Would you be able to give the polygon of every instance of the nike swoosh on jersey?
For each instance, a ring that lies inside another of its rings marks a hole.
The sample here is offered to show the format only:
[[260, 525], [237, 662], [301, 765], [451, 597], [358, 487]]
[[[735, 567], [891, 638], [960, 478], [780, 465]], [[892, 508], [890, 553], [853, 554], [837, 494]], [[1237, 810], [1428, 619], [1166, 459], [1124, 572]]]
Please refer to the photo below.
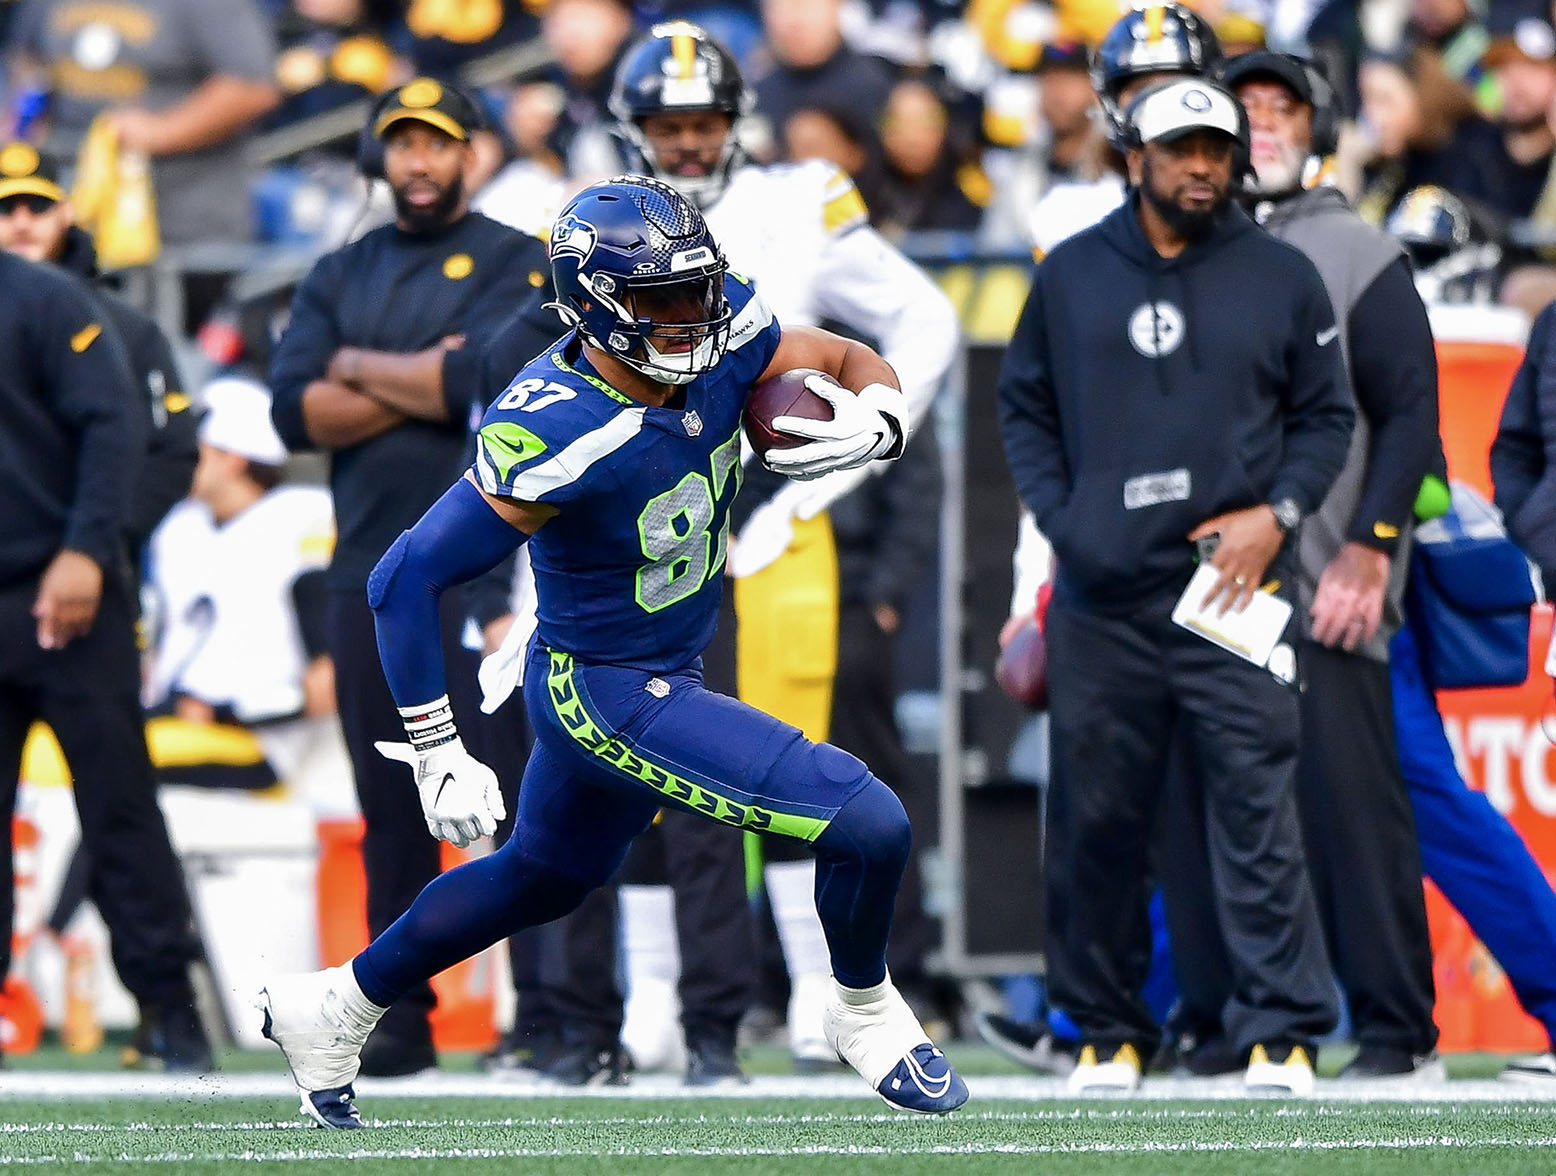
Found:
[[1324, 331], [1318, 332], [1315, 336], [1315, 341], [1318, 347], [1322, 347], [1326, 346], [1338, 336], [1338, 326], [1337, 324]]

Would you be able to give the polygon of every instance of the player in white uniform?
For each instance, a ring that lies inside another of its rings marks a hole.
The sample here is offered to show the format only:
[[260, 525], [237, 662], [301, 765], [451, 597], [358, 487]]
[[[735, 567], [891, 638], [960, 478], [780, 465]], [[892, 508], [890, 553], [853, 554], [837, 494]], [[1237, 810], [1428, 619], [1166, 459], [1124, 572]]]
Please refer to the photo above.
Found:
[[[914, 424], [924, 417], [958, 352], [959, 326], [950, 302], [929, 277], [870, 227], [864, 202], [850, 178], [828, 161], [759, 167], [743, 156], [735, 125], [752, 103], [733, 57], [697, 26], [678, 20], [658, 26], [622, 60], [610, 106], [635, 167], [671, 184], [699, 206], [734, 270], [750, 277], [781, 322], [810, 325], [831, 320], [872, 341], [896, 371]], [[820, 738], [827, 737], [837, 643], [837, 585], [827, 508], [885, 466], [880, 463], [807, 482], [787, 481], [758, 506], [733, 540], [729, 564], [740, 625], [741, 697]], [[814, 904], [814, 863], [808, 860], [767, 864], [766, 882], [791, 979], [790, 1040], [798, 1063], [836, 1061], [821, 1035], [821, 1013], [830, 983], [827, 951]], [[635, 946], [673, 941], [669, 900], [627, 890], [622, 906], [629, 978], [667, 989], [674, 976], [643, 976]], [[814, 654], [793, 675], [783, 672], [797, 648]], [[623, 1036], [630, 1048], [637, 1018], [632, 1002]]]
[[[190, 721], [183, 734], [188, 753], [198, 759], [202, 744], [218, 751], [229, 744], [202, 742], [199, 732], [218, 720], [251, 729], [267, 762], [278, 778], [291, 779], [321, 735], [314, 721], [333, 715], [333, 676], [310, 619], [309, 582], [329, 564], [334, 532], [330, 495], [320, 486], [276, 486], [287, 452], [270, 422], [268, 393], [250, 380], [222, 378], [205, 388], [208, 411], [198, 430], [201, 454], [190, 498], [179, 504], [152, 535], [148, 570], [161, 621], [147, 694], [148, 704]], [[163, 737], [172, 740], [179, 733], [170, 728]]]

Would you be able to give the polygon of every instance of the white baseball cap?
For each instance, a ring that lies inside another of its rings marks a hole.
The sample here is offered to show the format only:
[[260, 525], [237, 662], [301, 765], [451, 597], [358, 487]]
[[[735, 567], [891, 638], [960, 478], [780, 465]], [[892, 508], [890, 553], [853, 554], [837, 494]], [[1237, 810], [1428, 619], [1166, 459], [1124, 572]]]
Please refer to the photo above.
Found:
[[1237, 100], [1222, 87], [1199, 78], [1187, 78], [1158, 85], [1144, 92], [1130, 107], [1129, 118], [1140, 143], [1169, 142], [1201, 130], [1219, 131], [1235, 139], [1242, 138], [1243, 118]]
[[200, 442], [260, 464], [276, 466], [283, 465], [289, 454], [273, 425], [270, 416], [271, 396], [262, 384], [247, 378], [228, 376], [215, 379], [205, 386], [202, 397], [208, 409], [200, 424], [197, 435]]

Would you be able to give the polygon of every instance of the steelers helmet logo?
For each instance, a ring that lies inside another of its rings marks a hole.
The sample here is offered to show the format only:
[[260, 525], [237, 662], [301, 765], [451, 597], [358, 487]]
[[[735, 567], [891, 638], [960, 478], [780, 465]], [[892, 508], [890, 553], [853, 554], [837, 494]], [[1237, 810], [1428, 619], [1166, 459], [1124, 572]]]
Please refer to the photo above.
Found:
[[0, 153], [0, 175], [10, 178], [24, 177], [34, 174], [39, 167], [40, 159], [37, 152], [31, 145], [19, 142], [7, 145]]
[[1149, 358], [1159, 358], [1171, 354], [1182, 344], [1185, 330], [1185, 321], [1180, 310], [1168, 301], [1142, 304], [1129, 318], [1128, 333], [1131, 344], [1140, 354]]
[[440, 84], [430, 79], [422, 78], [406, 84], [400, 92], [399, 101], [403, 107], [419, 109], [435, 106], [444, 94]]
[[474, 264], [472, 257], [466, 253], [456, 253], [448, 257], [443, 264], [442, 271], [445, 277], [451, 280], [460, 280], [469, 276], [473, 270]]

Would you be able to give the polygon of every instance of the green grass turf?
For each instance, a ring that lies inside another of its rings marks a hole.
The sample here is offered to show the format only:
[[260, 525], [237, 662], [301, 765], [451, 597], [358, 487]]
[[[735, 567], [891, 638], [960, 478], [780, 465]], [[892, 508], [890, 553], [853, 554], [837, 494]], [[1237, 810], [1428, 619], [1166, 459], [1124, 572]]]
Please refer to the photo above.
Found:
[[1409, 1105], [1239, 1102], [1091, 1104], [989, 1102], [943, 1121], [888, 1116], [877, 1102], [791, 1101], [523, 1099], [376, 1100], [367, 1110], [380, 1121], [371, 1132], [324, 1132], [297, 1127], [277, 1100], [196, 1102], [132, 1099], [0, 1103], [0, 1170], [154, 1171], [193, 1176], [231, 1172], [248, 1160], [298, 1172], [365, 1172], [585, 1176], [737, 1174], [741, 1176], [827, 1176], [831, 1174], [1030, 1173], [1097, 1176], [1279, 1176], [1320, 1173], [1416, 1176], [1547, 1176], [1556, 1171], [1556, 1109], [1509, 1104]]

